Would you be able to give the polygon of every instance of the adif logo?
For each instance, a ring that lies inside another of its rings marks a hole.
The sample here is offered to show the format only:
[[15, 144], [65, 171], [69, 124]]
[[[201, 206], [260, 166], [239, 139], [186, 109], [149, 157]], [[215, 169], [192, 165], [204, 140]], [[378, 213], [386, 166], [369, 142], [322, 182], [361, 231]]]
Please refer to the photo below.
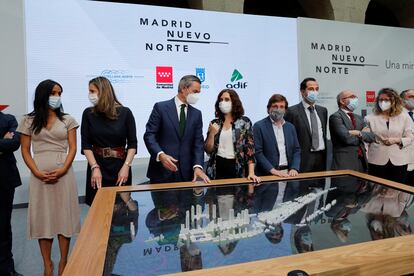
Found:
[[230, 81], [232, 82], [226, 85], [227, 88], [240, 89], [245, 89], [247, 86], [247, 82], [242, 82], [238, 81], [243, 79], [243, 78], [242, 74], [236, 69], [235, 68], [232, 74]]
[[169, 66], [156, 66], [156, 87], [158, 88], [169, 89], [173, 88], [173, 67]]

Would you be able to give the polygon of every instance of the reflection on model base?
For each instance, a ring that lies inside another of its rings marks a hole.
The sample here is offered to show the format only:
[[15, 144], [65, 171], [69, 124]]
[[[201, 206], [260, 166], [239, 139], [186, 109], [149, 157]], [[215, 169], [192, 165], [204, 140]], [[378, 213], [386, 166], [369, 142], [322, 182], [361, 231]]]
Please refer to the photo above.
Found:
[[[262, 233], [267, 233], [276, 229], [276, 227], [289, 217], [308, 204], [318, 199], [325, 194], [337, 188], [331, 188], [315, 192], [298, 197], [291, 201], [284, 202], [278, 205], [278, 207], [270, 211], [260, 212], [256, 214], [249, 214], [249, 209], [244, 209], [235, 215], [233, 209], [229, 209], [229, 219], [224, 221], [220, 217], [216, 218], [216, 205], [213, 204], [211, 213], [208, 203], [206, 206], [207, 213], [203, 213], [201, 205], [191, 206], [191, 210], [186, 210], [185, 224], [181, 224], [181, 228], [177, 245], [180, 247], [184, 245], [188, 246], [192, 243], [199, 242], [199, 243], [212, 242], [220, 244], [253, 237]], [[302, 220], [298, 226], [303, 226], [310, 222], [328, 210], [336, 204], [336, 199], [332, 201], [314, 212]], [[164, 238], [162, 234], [156, 237], [148, 239], [147, 242], [156, 241], [162, 241]]]

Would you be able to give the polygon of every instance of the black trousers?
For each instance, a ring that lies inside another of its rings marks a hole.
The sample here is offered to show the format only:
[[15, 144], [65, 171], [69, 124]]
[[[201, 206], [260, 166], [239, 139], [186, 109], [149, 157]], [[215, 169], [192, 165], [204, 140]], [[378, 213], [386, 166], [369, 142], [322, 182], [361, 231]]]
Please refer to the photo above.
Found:
[[[301, 167], [300, 171], [301, 173], [305, 172], [309, 172], [326, 171], [326, 150], [322, 150], [322, 151], [311, 152], [306, 155], [305, 159], [302, 159], [301, 163]], [[309, 188], [309, 187], [316, 188], [321, 188], [323, 189], [325, 185], [325, 178], [321, 178], [319, 179], [313, 179], [305, 181], [301, 181], [301, 185], [303, 185]]]
[[325, 171], [326, 169], [326, 150], [321, 150], [323, 151], [310, 152], [305, 155], [303, 155], [305, 159], [302, 159], [301, 164], [300, 173], [307, 172]]
[[[235, 163], [235, 159], [229, 159], [223, 158], [219, 156], [216, 156], [216, 179], [222, 179], [237, 178]], [[216, 195], [219, 195], [234, 194], [234, 187], [221, 187], [216, 189]]]
[[407, 165], [400, 166], [396, 166], [391, 163], [391, 161], [388, 161], [388, 163], [384, 165], [377, 165], [369, 163], [368, 168], [368, 170], [369, 174], [375, 176], [401, 183], [405, 183], [406, 179], [407, 171]]
[[412, 171], [407, 171], [407, 174], [405, 184], [412, 186], [414, 186], [414, 170]]
[[10, 273], [14, 271], [14, 264], [12, 252], [12, 240], [11, 217], [13, 205], [13, 201], [15, 190], [14, 188], [10, 189], [0, 190], [0, 274]]

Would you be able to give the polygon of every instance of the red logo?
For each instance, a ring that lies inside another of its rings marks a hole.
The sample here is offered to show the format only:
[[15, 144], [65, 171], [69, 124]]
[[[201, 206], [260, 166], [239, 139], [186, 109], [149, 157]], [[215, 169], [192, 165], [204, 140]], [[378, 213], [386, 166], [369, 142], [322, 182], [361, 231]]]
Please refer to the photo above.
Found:
[[375, 91], [366, 91], [366, 101], [367, 105], [369, 103], [375, 103]]
[[173, 67], [169, 66], [156, 66], [156, 82], [157, 88], [173, 88]]

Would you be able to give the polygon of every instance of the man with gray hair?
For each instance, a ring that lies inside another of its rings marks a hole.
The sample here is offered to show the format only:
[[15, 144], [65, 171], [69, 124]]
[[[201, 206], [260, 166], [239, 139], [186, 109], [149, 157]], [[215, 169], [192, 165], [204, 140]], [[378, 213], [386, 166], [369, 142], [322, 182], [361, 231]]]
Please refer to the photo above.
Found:
[[179, 81], [178, 93], [173, 99], [156, 103], [153, 108], [152, 112], [146, 125], [146, 131], [144, 135], [144, 140], [147, 148], [151, 156], [149, 165], [147, 175], [151, 183], [158, 183], [188, 181], [195, 180], [199, 178], [206, 182], [210, 181], [203, 171], [204, 155], [204, 141], [202, 131], [202, 115], [200, 111], [192, 106], [197, 103], [201, 87], [201, 82], [198, 77], [191, 75], [186, 75]]
[[[155, 104], [146, 126], [146, 131], [144, 135], [144, 140], [147, 148], [151, 156], [147, 172], [147, 176], [150, 180], [151, 184], [202, 180], [207, 183], [211, 181], [203, 171], [204, 155], [204, 141], [202, 131], [202, 116], [201, 111], [192, 106], [197, 102], [201, 87], [201, 81], [195, 76], [191, 75], [187, 75], [180, 80], [177, 95], [172, 99]], [[169, 191], [150, 192], [160, 221], [171, 219], [177, 216], [180, 211], [189, 209], [192, 201], [193, 193], [189, 190], [173, 190]], [[194, 189], [194, 195], [198, 196], [200, 193], [200, 189]]]
[[[414, 113], [413, 115], [414, 109], [414, 89], [409, 89], [402, 92], [401, 92], [400, 96], [402, 100], [402, 104], [404, 108], [404, 112], [405, 112], [409, 115], [413, 122], [413, 134], [414, 132]], [[410, 153], [410, 157], [407, 169], [407, 175], [406, 179], [405, 184], [409, 185], [414, 186], [414, 143], [411, 143], [408, 147], [407, 149]]]
[[329, 117], [329, 124], [332, 144], [333, 146], [333, 160], [332, 169], [349, 169], [361, 172], [367, 172], [367, 160], [364, 142], [370, 143], [374, 141], [374, 135], [365, 128], [365, 124], [363, 118], [359, 115], [352, 113], [358, 108], [358, 98], [353, 91], [346, 90], [341, 92], [337, 96], [337, 102], [339, 109]]

